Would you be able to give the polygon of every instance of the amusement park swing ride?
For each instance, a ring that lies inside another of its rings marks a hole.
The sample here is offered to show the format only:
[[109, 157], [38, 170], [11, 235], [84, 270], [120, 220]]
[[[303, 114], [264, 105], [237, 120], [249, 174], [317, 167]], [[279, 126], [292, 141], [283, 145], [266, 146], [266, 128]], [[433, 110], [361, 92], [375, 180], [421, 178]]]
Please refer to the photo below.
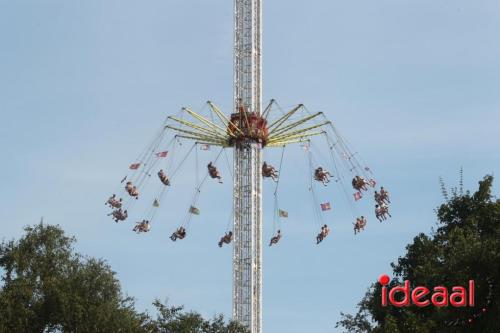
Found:
[[[317, 187], [326, 187], [342, 193], [351, 205], [369, 195], [375, 198], [375, 216], [381, 222], [389, 217], [389, 193], [382, 187], [376, 191], [377, 184], [370, 168], [365, 165], [336, 127], [322, 112], [310, 112], [302, 103], [285, 112], [273, 99], [262, 110], [261, 83], [261, 38], [262, 0], [234, 0], [234, 90], [233, 111], [227, 114], [211, 101], [207, 102], [204, 112], [196, 112], [186, 107], [176, 114], [167, 117], [152, 141], [129, 167], [129, 172], [121, 181], [121, 192], [113, 194], [106, 203], [111, 209], [110, 216], [117, 222], [125, 221], [137, 201], [141, 200], [150, 183], [156, 183], [159, 189], [155, 194], [145, 217], [135, 223], [133, 230], [139, 234], [149, 232], [166, 193], [176, 189], [176, 178], [191, 154], [195, 154], [198, 166], [198, 150], [219, 150], [218, 154], [208, 162], [202, 179], [197, 179], [193, 197], [187, 208], [184, 220], [169, 237], [175, 243], [188, 237], [189, 225], [192, 216], [201, 214], [197, 205], [204, 185], [209, 181], [221, 182], [226, 179], [219, 167], [223, 156], [229, 161], [226, 152], [233, 151], [233, 165], [228, 171], [233, 180], [232, 226], [213, 245], [221, 247], [233, 243], [233, 319], [247, 326], [252, 333], [262, 333], [262, 313], [263, 179], [267, 179], [275, 186], [274, 195], [273, 222], [288, 218], [288, 211], [279, 206], [278, 195], [285, 147], [293, 145], [300, 146], [309, 170], [308, 189], [312, 199], [314, 213], [320, 228], [314, 240], [318, 245], [329, 235], [330, 227], [322, 222], [321, 214], [333, 207], [328, 199], [318, 198]], [[274, 149], [281, 150], [280, 165], [273, 165], [263, 160], [263, 152]], [[367, 218], [355, 215], [353, 221], [355, 235], [365, 229]], [[282, 225], [274, 233], [268, 242], [270, 246], [278, 246], [282, 239]], [[183, 147], [185, 151], [177, 162], [176, 156]], [[181, 144], [190, 141], [190, 146]], [[327, 158], [320, 152], [327, 152]]]

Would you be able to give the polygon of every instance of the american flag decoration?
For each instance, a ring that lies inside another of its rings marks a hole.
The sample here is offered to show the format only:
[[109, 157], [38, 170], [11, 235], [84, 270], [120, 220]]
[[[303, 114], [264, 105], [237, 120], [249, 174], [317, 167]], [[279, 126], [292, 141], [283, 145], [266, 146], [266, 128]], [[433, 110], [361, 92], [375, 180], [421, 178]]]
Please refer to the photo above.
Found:
[[310, 147], [309, 143], [304, 143], [302, 146], [303, 150], [308, 151], [309, 151]]
[[133, 163], [135, 164], [131, 164], [129, 167], [129, 169], [134, 170], [136, 170], [140, 167], [141, 163]]
[[327, 203], [322, 203], [320, 204], [322, 212], [323, 211], [331, 210], [331, 206], [330, 202], [325, 202]]
[[156, 153], [156, 155], [158, 158], [162, 158], [167, 157], [168, 153], [168, 151], [162, 151], [164, 152], [160, 152]]
[[359, 192], [354, 193], [354, 197], [355, 201], [357, 201], [361, 199], [362, 199], [362, 193], [358, 191]]
[[288, 218], [288, 212], [280, 209], [278, 211], [279, 217]]
[[189, 213], [196, 215], [199, 215], [200, 214], [200, 210], [196, 207], [194, 206], [190, 206], [189, 211]]
[[210, 150], [210, 145], [208, 144], [203, 144], [200, 146], [200, 150], [204, 150], [206, 151]]

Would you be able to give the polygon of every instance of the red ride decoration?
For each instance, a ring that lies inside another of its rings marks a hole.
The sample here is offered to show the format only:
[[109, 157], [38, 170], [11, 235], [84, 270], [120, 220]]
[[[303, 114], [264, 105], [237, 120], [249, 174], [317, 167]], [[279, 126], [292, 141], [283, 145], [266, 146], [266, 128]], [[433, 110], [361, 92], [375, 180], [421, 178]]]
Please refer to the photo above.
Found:
[[267, 125], [267, 120], [260, 115], [254, 112], [248, 112], [244, 106], [240, 106], [238, 112], [231, 115], [229, 124], [227, 129], [227, 133], [236, 136], [231, 139], [233, 145], [234, 144], [245, 139], [250, 139], [260, 143], [265, 146], [268, 138], [269, 132]]

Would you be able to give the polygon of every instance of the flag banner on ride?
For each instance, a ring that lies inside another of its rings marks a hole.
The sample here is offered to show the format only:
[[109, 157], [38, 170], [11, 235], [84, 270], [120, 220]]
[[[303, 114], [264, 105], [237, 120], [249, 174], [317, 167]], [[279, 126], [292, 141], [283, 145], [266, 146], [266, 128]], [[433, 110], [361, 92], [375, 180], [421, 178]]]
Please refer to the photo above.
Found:
[[203, 144], [200, 146], [200, 150], [210, 150], [210, 145], [208, 144]]
[[189, 213], [196, 215], [199, 215], [200, 214], [200, 210], [196, 207], [192, 206], [190, 206], [189, 211]]
[[376, 185], [376, 181], [374, 179], [370, 179], [369, 181], [369, 185], [372, 187], [375, 187]]
[[159, 201], [156, 199], [155, 199], [153, 203], [153, 207], [159, 207], [160, 205]]
[[129, 168], [129, 169], [134, 170], [136, 170], [140, 167], [141, 163], [134, 163], [130, 165]]
[[362, 193], [358, 191], [359, 192], [357, 192], [353, 194], [354, 196], [355, 201], [357, 201], [361, 199], [362, 197]]
[[158, 158], [162, 158], [167, 157], [168, 153], [168, 151], [162, 151], [164, 152], [160, 152], [156, 153], [156, 155]]
[[322, 211], [324, 211], [331, 210], [331, 206], [330, 202], [325, 202], [327, 203], [321, 203], [320, 206]]
[[278, 211], [279, 217], [288, 218], [288, 212], [280, 209]]
[[309, 151], [310, 147], [311, 146], [307, 143], [304, 143], [302, 146], [302, 147], [305, 151]]

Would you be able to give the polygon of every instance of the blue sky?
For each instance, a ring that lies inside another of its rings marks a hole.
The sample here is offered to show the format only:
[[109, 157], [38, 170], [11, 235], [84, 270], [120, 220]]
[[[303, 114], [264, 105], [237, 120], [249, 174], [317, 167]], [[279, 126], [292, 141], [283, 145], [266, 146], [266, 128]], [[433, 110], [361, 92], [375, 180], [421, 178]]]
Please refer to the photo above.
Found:
[[[103, 202], [114, 189], [128, 164], [144, 147], [165, 116], [188, 104], [197, 110], [209, 98], [228, 111], [232, 98], [232, 1], [136, 1], [0, 0], [0, 149], [2, 153], [0, 199], [1, 238], [20, 237], [24, 225], [36, 223], [42, 215], [47, 223], [59, 224], [78, 239], [77, 249], [88, 255], [105, 258], [116, 271], [126, 293], [137, 298], [138, 308], [148, 309], [155, 296], [211, 316], [218, 313], [231, 314], [231, 251], [214, 246], [227, 223], [230, 200], [229, 186], [209, 185], [201, 214], [185, 242], [174, 244], [167, 238], [179, 222], [174, 209], [184, 205], [192, 189], [187, 185], [168, 201], [162, 218], [147, 235], [137, 236], [130, 231], [131, 223], [116, 225], [107, 218]], [[499, 174], [500, 142], [497, 136], [500, 119], [500, 5], [499, 1], [431, 0], [397, 0], [361, 1], [264, 1], [264, 100], [275, 98], [285, 107], [304, 102], [311, 111], [324, 110], [376, 173], [378, 179], [391, 191], [393, 219], [381, 225], [372, 218], [367, 230], [354, 238], [348, 213], [331, 214], [332, 234], [319, 248], [312, 243], [316, 230], [302, 208], [284, 229], [286, 236], [278, 247], [264, 250], [264, 329], [268, 332], [333, 332], [340, 311], [350, 312], [377, 276], [390, 271], [389, 264], [403, 254], [405, 245], [419, 232], [429, 232], [435, 222], [433, 210], [441, 201], [438, 179], [442, 175], [450, 186], [458, 183], [458, 170], [463, 166], [466, 188], [474, 189], [479, 179], [487, 173]], [[305, 206], [291, 180], [282, 199], [290, 207]], [[268, 217], [273, 201], [266, 200], [266, 240], [272, 231]], [[293, 161], [289, 161], [288, 177], [294, 178]]]

